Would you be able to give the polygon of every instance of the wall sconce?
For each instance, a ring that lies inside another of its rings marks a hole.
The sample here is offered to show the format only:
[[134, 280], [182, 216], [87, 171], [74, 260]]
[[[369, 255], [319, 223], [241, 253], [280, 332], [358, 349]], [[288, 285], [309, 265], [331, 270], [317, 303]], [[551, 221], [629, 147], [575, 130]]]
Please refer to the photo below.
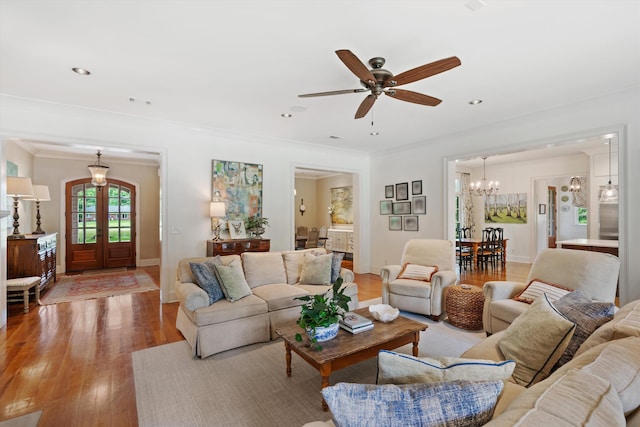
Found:
[[46, 234], [46, 232], [41, 229], [41, 225], [40, 204], [41, 201], [50, 201], [50, 195], [48, 186], [44, 185], [33, 185], [33, 196], [23, 200], [35, 201], [37, 212], [36, 216], [36, 220], [37, 228], [32, 234]]
[[14, 218], [13, 227], [13, 234], [6, 237], [9, 239], [23, 239], [24, 235], [19, 233], [19, 215], [18, 210], [20, 198], [29, 197], [33, 196], [33, 186], [30, 178], [26, 177], [7, 177], [7, 196], [13, 197], [14, 201], [13, 205], [14, 209], [13, 220]]
[[303, 216], [305, 211], [306, 211], [306, 207], [305, 207], [303, 199], [301, 199], [301, 203], [299, 207], [299, 210], [302, 216]]
[[224, 218], [226, 215], [226, 209], [225, 202], [221, 200], [219, 191], [216, 191], [214, 195], [214, 200], [210, 204], [210, 215], [212, 223], [212, 229], [214, 232], [214, 241], [218, 241], [222, 239], [220, 239], [220, 233], [221, 223], [220, 218]]
[[99, 189], [107, 184], [106, 176], [108, 172], [109, 168], [108, 166], [100, 163], [101, 152], [97, 149], [97, 162], [94, 164], [88, 166], [92, 179], [91, 183]]

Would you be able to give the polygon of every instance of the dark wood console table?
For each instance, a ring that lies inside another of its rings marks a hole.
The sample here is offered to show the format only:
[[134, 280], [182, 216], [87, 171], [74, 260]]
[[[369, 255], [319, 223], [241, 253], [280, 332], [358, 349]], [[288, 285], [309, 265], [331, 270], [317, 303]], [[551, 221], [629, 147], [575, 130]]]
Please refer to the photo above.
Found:
[[36, 276], [41, 278], [39, 286], [41, 289], [56, 280], [56, 271], [57, 233], [50, 234], [26, 235], [21, 239], [7, 239], [7, 279]]
[[231, 255], [235, 254], [239, 255], [244, 252], [268, 252], [270, 249], [270, 239], [236, 239], [234, 240], [221, 240], [215, 241], [211, 240], [207, 241], [207, 256], [226, 255]]

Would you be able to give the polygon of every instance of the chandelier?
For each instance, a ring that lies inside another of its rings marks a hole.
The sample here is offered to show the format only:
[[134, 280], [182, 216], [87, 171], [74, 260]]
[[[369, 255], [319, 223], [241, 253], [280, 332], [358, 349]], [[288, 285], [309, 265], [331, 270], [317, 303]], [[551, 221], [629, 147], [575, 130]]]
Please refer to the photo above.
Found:
[[578, 176], [572, 176], [570, 182], [570, 192], [574, 193], [575, 192], [580, 192], [581, 190], [581, 186], [580, 177]]
[[609, 180], [607, 185], [602, 191], [600, 199], [600, 203], [618, 203], [618, 192], [614, 186], [612, 185], [611, 176], [611, 138], [609, 138], [608, 147], [609, 145]]
[[471, 183], [469, 189], [469, 194], [477, 196], [488, 196], [497, 193], [499, 189], [499, 181], [491, 181], [487, 182], [486, 175], [486, 158], [488, 157], [483, 157], [483, 176], [482, 180], [475, 183]]
[[107, 183], [106, 176], [108, 172], [109, 168], [108, 166], [100, 163], [101, 152], [97, 149], [97, 162], [94, 164], [88, 166], [91, 174], [92, 179], [91, 183], [99, 188], [105, 186]]

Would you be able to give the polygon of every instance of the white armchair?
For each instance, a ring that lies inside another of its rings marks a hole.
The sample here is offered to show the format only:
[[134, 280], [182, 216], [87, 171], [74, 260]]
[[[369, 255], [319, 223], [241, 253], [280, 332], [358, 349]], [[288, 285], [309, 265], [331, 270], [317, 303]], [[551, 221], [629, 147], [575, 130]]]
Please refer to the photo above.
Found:
[[[455, 256], [454, 243], [447, 240], [411, 239], [405, 245], [401, 260], [401, 265], [388, 265], [381, 270], [382, 286], [382, 302], [406, 311], [422, 314], [429, 316], [437, 322], [445, 310], [444, 298], [445, 290], [448, 286], [456, 284], [457, 280], [455, 269]], [[397, 278], [406, 264], [416, 264], [424, 266], [437, 266], [438, 270], [429, 281], [401, 278]]]
[[611, 302], [615, 300], [619, 269], [619, 259], [615, 256], [603, 253], [566, 249], [545, 249], [535, 259], [525, 283], [509, 281], [489, 281], [484, 284], [483, 289], [485, 299], [483, 311], [483, 326], [488, 335], [504, 330], [512, 323], [514, 319], [530, 307], [531, 305], [512, 299], [519, 293], [534, 279], [547, 283], [557, 285], [574, 290], [579, 289], [590, 299]]

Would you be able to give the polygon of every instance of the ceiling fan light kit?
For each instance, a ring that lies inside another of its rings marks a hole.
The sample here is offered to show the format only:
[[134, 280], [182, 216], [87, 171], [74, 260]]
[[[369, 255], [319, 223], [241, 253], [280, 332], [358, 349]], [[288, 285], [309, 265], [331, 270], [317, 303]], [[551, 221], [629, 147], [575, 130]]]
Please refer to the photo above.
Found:
[[352, 93], [371, 92], [362, 102], [356, 112], [354, 119], [364, 118], [370, 110], [379, 96], [383, 94], [402, 101], [428, 106], [435, 106], [441, 103], [440, 99], [423, 94], [407, 90], [394, 88], [398, 86], [403, 85], [427, 78], [461, 65], [460, 59], [455, 56], [443, 59], [417, 67], [394, 76], [390, 71], [382, 68], [386, 61], [381, 57], [375, 57], [369, 60], [370, 70], [366, 67], [358, 57], [349, 50], [343, 49], [335, 52], [339, 58], [351, 72], [359, 78], [363, 89], [350, 89], [297, 95], [301, 98], [334, 95]]

